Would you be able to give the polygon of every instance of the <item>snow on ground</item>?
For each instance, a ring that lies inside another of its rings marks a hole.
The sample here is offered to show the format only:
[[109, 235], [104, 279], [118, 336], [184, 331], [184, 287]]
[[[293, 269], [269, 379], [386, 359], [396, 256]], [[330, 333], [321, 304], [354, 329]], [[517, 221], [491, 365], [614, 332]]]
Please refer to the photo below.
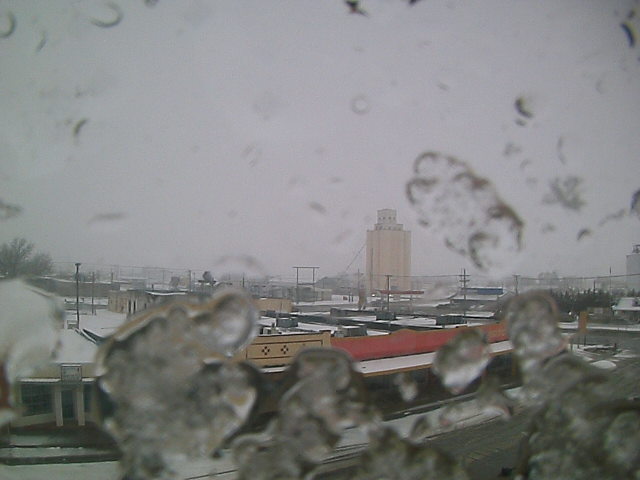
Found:
[[[588, 324], [588, 330], [620, 331], [640, 332], [640, 324]], [[559, 327], [564, 330], [578, 330], [578, 322], [560, 322]]]
[[80, 479], [103, 480], [118, 480], [118, 462], [99, 462], [97, 463], [73, 464], [48, 464], [40, 465], [8, 466], [0, 465], [0, 477], [4, 480], [45, 480], [58, 479], [71, 480]]
[[[106, 310], [97, 310], [95, 315], [83, 315], [81, 312], [80, 319], [80, 328], [83, 329], [88, 330], [102, 337], [113, 333], [119, 326], [125, 322], [127, 317], [126, 314], [117, 313]], [[75, 312], [69, 312], [68, 313], [68, 317], [70, 313], [75, 317]]]
[[609, 360], [598, 360], [600, 361], [593, 362], [592, 365], [605, 370], [612, 370], [616, 368], [616, 364], [613, 362]]
[[[606, 369], [610, 369], [610, 362], [615, 366], [618, 361], [629, 358], [635, 358], [639, 355], [629, 350], [617, 350], [611, 345], [605, 345], [572, 345], [569, 348], [573, 354], [578, 356], [598, 367]], [[611, 356], [605, 360], [601, 356], [609, 352]]]

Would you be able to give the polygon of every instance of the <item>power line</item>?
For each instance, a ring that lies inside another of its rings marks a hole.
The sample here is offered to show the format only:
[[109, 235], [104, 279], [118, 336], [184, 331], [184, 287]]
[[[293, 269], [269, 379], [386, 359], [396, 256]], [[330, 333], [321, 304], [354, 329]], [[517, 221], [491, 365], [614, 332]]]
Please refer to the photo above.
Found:
[[349, 268], [352, 266], [355, 261], [359, 256], [366, 245], [366, 241], [360, 248], [357, 253], [352, 260], [348, 265], [345, 270], [345, 272], [348, 272]]

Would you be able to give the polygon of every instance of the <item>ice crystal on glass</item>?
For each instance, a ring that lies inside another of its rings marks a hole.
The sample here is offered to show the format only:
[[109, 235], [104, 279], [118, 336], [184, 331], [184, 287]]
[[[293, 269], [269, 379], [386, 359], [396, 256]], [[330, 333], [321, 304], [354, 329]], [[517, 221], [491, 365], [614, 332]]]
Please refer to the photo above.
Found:
[[562, 351], [567, 344], [558, 326], [558, 310], [553, 299], [543, 292], [534, 291], [516, 297], [510, 301], [504, 313], [510, 339], [525, 374], [538, 368], [544, 360]]
[[359, 480], [465, 480], [469, 478], [462, 466], [451, 456], [433, 447], [426, 445], [419, 445], [402, 438], [393, 430], [389, 428], [383, 428], [373, 434], [368, 449], [361, 455], [356, 474], [353, 478]]
[[62, 324], [63, 312], [60, 306], [52, 296], [27, 284], [22, 280], [2, 280], [0, 284], [0, 330], [1, 334], [0, 339], [0, 426], [11, 421], [14, 415], [12, 408], [13, 402], [11, 386], [16, 380], [31, 373], [38, 367], [46, 365], [54, 356], [59, 344], [58, 333]]
[[434, 371], [441, 379], [443, 384], [454, 393], [459, 393], [464, 389], [483, 372], [490, 359], [490, 353], [489, 346], [485, 337], [480, 331], [468, 329], [461, 332], [437, 351], [433, 366]]
[[123, 455], [121, 464], [126, 477], [131, 479], [172, 478], [178, 473], [180, 461], [186, 458], [203, 458], [215, 451], [227, 438], [241, 427], [251, 412], [256, 400], [259, 372], [253, 365], [231, 361], [228, 356], [253, 339], [256, 314], [251, 299], [244, 294], [233, 291], [222, 291], [206, 303], [176, 302], [147, 311], [124, 325], [102, 349], [99, 355], [100, 387], [109, 397], [115, 408], [105, 419], [105, 427], [118, 442]]
[[300, 352], [294, 360], [289, 373], [293, 385], [285, 392], [280, 401], [278, 415], [270, 424], [266, 439], [250, 435], [238, 438], [234, 444], [234, 452], [241, 479], [300, 478], [310, 471], [330, 453], [346, 428], [371, 423], [375, 417], [367, 403], [360, 376], [354, 369], [347, 355], [337, 350], [310, 348]]
[[401, 372], [394, 377], [394, 383], [397, 387], [400, 393], [402, 398], [405, 402], [409, 402], [415, 399], [418, 394], [418, 386], [416, 382], [412, 377], [410, 373], [406, 372]]

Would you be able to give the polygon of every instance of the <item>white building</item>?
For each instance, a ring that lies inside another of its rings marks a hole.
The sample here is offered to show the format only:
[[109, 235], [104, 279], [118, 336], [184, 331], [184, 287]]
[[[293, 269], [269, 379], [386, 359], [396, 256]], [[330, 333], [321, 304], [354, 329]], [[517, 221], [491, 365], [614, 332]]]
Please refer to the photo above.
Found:
[[367, 230], [366, 251], [366, 277], [367, 287], [370, 292], [378, 290], [411, 290], [411, 232], [403, 230], [403, 225], [396, 222], [396, 211], [392, 209], [383, 209], [377, 211], [377, 222], [372, 230]]
[[19, 417], [12, 421], [12, 425], [17, 427], [50, 423], [60, 426], [70, 425], [83, 426], [90, 422], [95, 422], [94, 412], [92, 406], [92, 389], [95, 378], [95, 367], [93, 359], [96, 346], [83, 338], [75, 330], [61, 330], [60, 335], [62, 347], [57, 359], [47, 367], [38, 369], [37, 374], [23, 379], [17, 385], [16, 392], [20, 410]]
[[[16, 382], [14, 393], [18, 406], [18, 417], [11, 422], [14, 427], [24, 427], [34, 425], [76, 426], [80, 427], [97, 422], [96, 399], [92, 398], [95, 392], [93, 387], [96, 378], [95, 358], [98, 346], [89, 338], [94, 337], [103, 338], [114, 332], [126, 319], [126, 315], [102, 310], [95, 315], [81, 315], [80, 326], [82, 330], [94, 334], [90, 336], [83, 336], [78, 329], [67, 328], [59, 331], [59, 348], [53, 360], [37, 369], [34, 373]], [[74, 320], [75, 312], [68, 312], [69, 320]]]

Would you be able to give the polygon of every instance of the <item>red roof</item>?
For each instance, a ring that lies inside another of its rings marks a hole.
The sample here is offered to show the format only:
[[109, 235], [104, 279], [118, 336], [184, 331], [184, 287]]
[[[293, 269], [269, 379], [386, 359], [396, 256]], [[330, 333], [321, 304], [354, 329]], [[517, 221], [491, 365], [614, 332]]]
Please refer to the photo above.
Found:
[[403, 329], [387, 335], [356, 337], [331, 337], [331, 343], [332, 347], [346, 351], [355, 360], [367, 360], [434, 352], [456, 335], [462, 331], [470, 328], [484, 330], [490, 343], [500, 342], [509, 339], [503, 322], [475, 327], [462, 327], [450, 329], [427, 331], [418, 331]]

